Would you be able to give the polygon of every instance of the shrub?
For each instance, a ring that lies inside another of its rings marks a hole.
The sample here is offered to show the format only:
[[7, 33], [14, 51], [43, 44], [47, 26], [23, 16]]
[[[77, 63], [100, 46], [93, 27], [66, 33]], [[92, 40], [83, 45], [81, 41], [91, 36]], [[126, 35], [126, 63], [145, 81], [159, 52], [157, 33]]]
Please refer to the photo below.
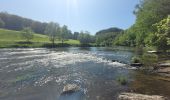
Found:
[[134, 63], [141, 63], [141, 59], [138, 57], [133, 57], [131, 62]]

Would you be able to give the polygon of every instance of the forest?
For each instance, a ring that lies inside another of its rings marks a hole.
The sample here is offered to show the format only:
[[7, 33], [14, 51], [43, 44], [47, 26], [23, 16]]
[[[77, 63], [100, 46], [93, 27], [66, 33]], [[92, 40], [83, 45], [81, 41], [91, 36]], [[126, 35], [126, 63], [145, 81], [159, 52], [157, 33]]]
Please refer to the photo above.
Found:
[[130, 46], [136, 46], [149, 47], [153, 47], [157, 49], [165, 49], [165, 50], [170, 48], [170, 8], [170, 1], [168, 0], [143, 0], [139, 3], [141, 4], [136, 5], [134, 12], [133, 12], [136, 16], [136, 21], [130, 28], [126, 30], [116, 38], [113, 42], [113, 44], [117, 45]]

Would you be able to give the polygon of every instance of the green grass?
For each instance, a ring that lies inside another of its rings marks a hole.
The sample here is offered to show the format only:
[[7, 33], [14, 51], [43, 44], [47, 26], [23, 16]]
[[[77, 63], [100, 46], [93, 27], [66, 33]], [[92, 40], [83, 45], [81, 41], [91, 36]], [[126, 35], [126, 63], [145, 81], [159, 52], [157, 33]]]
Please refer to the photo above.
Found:
[[[29, 43], [25, 43], [24, 44], [25, 40], [21, 38], [21, 32], [19, 31], [8, 30], [4, 29], [0, 29], [0, 48], [4, 48], [17, 47], [43, 47], [45, 43], [46, 44], [49, 44], [50, 42], [48, 36], [39, 34], [34, 34], [34, 38], [30, 41], [32, 42], [28, 44]], [[77, 40], [73, 40], [69, 39], [68, 41], [65, 41], [65, 44], [72, 45], [72, 46], [76, 45], [80, 45], [80, 42]], [[60, 41], [56, 41], [56, 43], [61, 43]]]

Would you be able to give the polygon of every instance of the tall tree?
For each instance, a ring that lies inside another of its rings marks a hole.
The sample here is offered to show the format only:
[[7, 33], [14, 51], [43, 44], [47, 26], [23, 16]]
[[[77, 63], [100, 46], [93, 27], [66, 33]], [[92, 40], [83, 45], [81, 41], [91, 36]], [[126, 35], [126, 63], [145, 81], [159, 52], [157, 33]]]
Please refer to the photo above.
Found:
[[5, 25], [4, 21], [0, 18], [0, 28], [4, 27]]
[[60, 34], [60, 27], [58, 23], [50, 22], [47, 26], [45, 32], [49, 37], [49, 40], [52, 42], [53, 46], [54, 46], [56, 38], [57, 38], [58, 34]]
[[26, 39], [27, 42], [30, 42], [31, 38], [32, 40], [34, 35], [32, 29], [29, 27], [25, 27], [24, 29], [23, 27], [22, 33], [23, 34], [21, 34], [23, 39]]
[[135, 24], [131, 26], [128, 30], [124, 32], [124, 34], [119, 36], [117, 39], [119, 42], [116, 43], [119, 44], [124, 44], [138, 46], [152, 46], [153, 43], [150, 42], [152, 38], [154, 42], [155, 40], [156, 42], [156, 36], [153, 34], [156, 33], [158, 31], [157, 27], [154, 27], [153, 25], [160, 22], [162, 19], [167, 18], [167, 17], [170, 13], [170, 0], [141, 0], [141, 1], [136, 7], [134, 11], [134, 13], [136, 16], [136, 20]]
[[59, 37], [62, 42], [62, 45], [67, 38], [68, 40], [69, 35], [69, 31], [66, 25], [64, 25], [61, 29], [60, 36], [61, 37]]
[[169, 17], [162, 20], [158, 23], [157, 23], [152, 26], [156, 27], [157, 31], [151, 35], [149, 39], [151, 44], [155, 46], [159, 49], [166, 50], [166, 49], [170, 49], [170, 43], [169, 45], [170, 37], [170, 16], [167, 16]]
[[73, 37], [73, 39], [78, 40], [79, 32], [74, 32]]
[[81, 44], [88, 44], [94, 42], [93, 37], [93, 35], [92, 37], [88, 31], [82, 32], [84, 31], [81, 31], [78, 37], [78, 41], [79, 40]]

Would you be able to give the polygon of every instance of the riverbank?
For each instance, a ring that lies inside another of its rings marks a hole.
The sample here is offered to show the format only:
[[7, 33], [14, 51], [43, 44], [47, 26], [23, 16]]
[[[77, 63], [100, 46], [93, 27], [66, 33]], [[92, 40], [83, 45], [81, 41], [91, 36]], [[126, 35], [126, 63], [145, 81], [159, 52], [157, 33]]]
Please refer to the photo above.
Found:
[[159, 62], [156, 67], [157, 68], [153, 70], [160, 75], [168, 77], [170, 77], [170, 60], [164, 60], [166, 61]]
[[[40, 42], [28, 42], [30, 43], [22, 42], [14, 42], [12, 43], [6, 42], [2, 43], [4, 42], [0, 42], [0, 48], [50, 48], [65, 47], [95, 47], [95, 45], [91, 44], [86, 44], [72, 43], [68, 41], [69, 42], [63, 43], [55, 43], [54, 45], [50, 43]], [[72, 41], [71, 39], [70, 41]]]
[[158, 50], [160, 51], [158, 51], [153, 48], [141, 48], [139, 51], [138, 49], [134, 51], [136, 51], [135, 53], [137, 54], [133, 57], [132, 58], [131, 63], [130, 65], [137, 68], [137, 69], [147, 71], [151, 73], [159, 74], [159, 75], [167, 77], [170, 77], [170, 53], [167, 49], [166, 53], [165, 51]]
[[[33, 35], [33, 39], [31, 40], [29, 41], [31, 42], [25, 42], [27, 41], [23, 39], [21, 33], [23, 32], [19, 31], [15, 31], [13, 30], [1, 29], [0, 27], [0, 48], [36, 48], [51, 47], [52, 45], [50, 41], [49, 42], [49, 37], [46, 35], [42, 34], [38, 34], [34, 33]], [[62, 44], [60, 40], [56, 39], [55, 44], [54, 46], [57, 47], [61, 47], [76, 46], [74, 47], [78, 46], [81, 46], [80, 41], [71, 39], [66, 40], [63, 44]]]

